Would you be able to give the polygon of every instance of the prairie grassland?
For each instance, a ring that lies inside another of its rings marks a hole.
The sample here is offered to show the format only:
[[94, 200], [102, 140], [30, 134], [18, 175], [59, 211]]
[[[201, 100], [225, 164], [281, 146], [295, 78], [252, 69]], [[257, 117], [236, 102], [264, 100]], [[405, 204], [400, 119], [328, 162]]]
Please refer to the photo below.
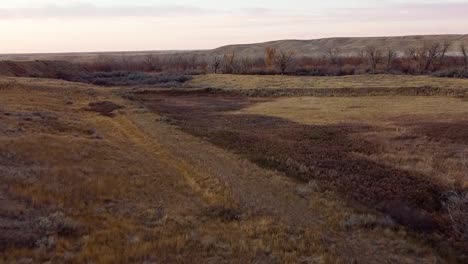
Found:
[[[235, 89], [253, 90], [258, 88], [266, 90], [268, 79], [280, 78], [284, 83], [277, 89], [289, 89], [285, 82], [298, 83], [305, 81], [313, 84], [308, 88], [314, 88], [315, 77], [261, 76], [220, 76], [197, 76], [191, 83], [204, 79], [208, 81], [200, 86], [222, 89], [211, 89], [152, 91], [147, 90], [136, 92], [134, 98], [156, 113], [165, 116], [165, 120], [187, 132], [240, 155], [264, 168], [277, 170], [300, 182], [309, 182], [346, 199], [354, 206], [363, 206], [380, 212], [442, 248], [446, 240], [453, 241], [454, 247], [461, 251], [466, 251], [468, 244], [451, 229], [450, 219], [443, 207], [443, 195], [452, 190], [466, 192], [468, 187], [465, 155], [468, 150], [468, 102], [465, 97], [460, 98], [436, 95], [416, 96], [376, 96], [348, 97], [350, 95], [329, 97], [281, 97], [273, 96], [249, 97], [247, 93], [238, 93]], [[331, 90], [355, 86], [355, 89], [366, 89], [373, 86], [361, 83], [361, 79], [372, 80], [376, 88], [385, 85], [403, 90], [419, 85], [434, 86], [431, 78], [400, 76], [354, 76], [343, 78], [322, 79], [329, 82]], [[441, 82], [464, 83], [464, 80], [434, 79]], [[451, 250], [446, 248], [437, 252], [445, 254]], [[453, 85], [454, 89], [464, 89], [462, 85]], [[380, 78], [387, 79], [387, 83], [375, 80]], [[396, 80], [408, 78], [406, 83]]]
[[[354, 261], [365, 263], [379, 263], [383, 260], [402, 263], [433, 263], [437, 260], [448, 261], [417, 236], [375, 211], [361, 206], [351, 205], [338, 194], [318, 187], [314, 182], [306, 183], [296, 181], [277, 171], [262, 168], [244, 158], [181, 131], [162, 116], [152, 113], [138, 103], [121, 99], [119, 90], [60, 81], [14, 78], [1, 78], [0, 83], [0, 258], [1, 263], [40, 263], [50, 261], [54, 263], [142, 263], [146, 262], [185, 263], [202, 262], [225, 263], [347, 263]], [[90, 111], [89, 104], [95, 102], [110, 102], [124, 107], [110, 114]]]
[[336, 97], [332, 98], [300, 97], [274, 99], [268, 102], [260, 103], [233, 113], [234, 114], [244, 114], [261, 115], [284, 118], [298, 123], [310, 125], [325, 125], [358, 123], [378, 127], [360, 136], [382, 147], [381, 154], [370, 154], [370, 158], [381, 163], [408, 170], [415, 170], [443, 181], [462, 184], [468, 186], [467, 172], [464, 166], [464, 156], [468, 150], [466, 129], [468, 128], [468, 101], [463, 98], [457, 98], [434, 96], [435, 97], [384, 96], [380, 97]]
[[422, 87], [446, 88], [468, 88], [468, 79], [442, 78], [423, 76], [395, 75], [360, 75], [333, 77], [312, 77], [308, 76], [304, 77], [290, 76], [257, 76], [239, 75], [217, 74], [198, 75], [187, 85], [199, 88], [241, 89], [293, 89], [308, 88], [312, 89], [317, 88], [406, 88]]
[[267, 102], [259, 103], [236, 112], [240, 114], [250, 114], [272, 116], [284, 118], [305, 124], [323, 124], [350, 123], [356, 122], [361, 123], [384, 125], [391, 125], [404, 118], [412, 117], [415, 121], [419, 121], [423, 122], [428, 119], [448, 122], [455, 118], [460, 118], [468, 115], [468, 100], [461, 98], [456, 98], [437, 96], [378, 96], [374, 97], [294, 97], [273, 99]]

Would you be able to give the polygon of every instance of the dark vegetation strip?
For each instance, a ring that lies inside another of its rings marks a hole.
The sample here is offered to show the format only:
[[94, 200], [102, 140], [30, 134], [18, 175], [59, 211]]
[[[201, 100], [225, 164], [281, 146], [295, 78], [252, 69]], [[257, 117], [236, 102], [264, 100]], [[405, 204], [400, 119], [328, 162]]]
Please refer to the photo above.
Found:
[[13, 77], [22, 77], [45, 78], [60, 79], [69, 81], [86, 83], [104, 86], [123, 86], [146, 85], [156, 85], [166, 87], [176, 87], [192, 79], [191, 75], [182, 73], [170, 72], [149, 73], [140, 71], [113, 71], [103, 72], [91, 70], [79, 64], [63, 61], [26, 61], [22, 62], [6, 61], [0, 61], [0, 76]]
[[[190, 90], [191, 94], [205, 94], [235, 96], [258, 97], [266, 97], [303, 96], [329, 97], [336, 96], [388, 96], [392, 95], [413, 96], [443, 96], [464, 97], [468, 95], [468, 88], [444, 88], [424, 86], [424, 87], [391, 88], [385, 87], [355, 88], [268, 88], [246, 89], [231, 89], [209, 88], [195, 88]], [[173, 95], [180, 94], [185, 94], [186, 90], [169, 90], [165, 91], [141, 90], [136, 93], [139, 94], [150, 94], [154, 92], [159, 93], [168, 93]]]
[[[324, 187], [341, 193], [344, 197], [360, 203], [389, 215], [395, 220], [413, 230], [422, 233], [436, 232], [454, 240], [456, 236], [450, 226], [450, 222], [442, 205], [443, 194], [449, 191], [449, 187], [437, 182], [418, 172], [404, 170], [377, 163], [355, 154], [360, 153], [368, 155], [380, 152], [380, 148], [364, 138], [356, 140], [360, 133], [385, 129], [361, 124], [315, 125], [304, 125], [280, 118], [258, 115], [224, 114], [228, 111], [239, 110], [256, 102], [267, 100], [229, 95], [213, 95], [199, 90], [194, 92], [174, 91], [146, 94], [136, 94], [135, 98], [156, 112], [166, 116], [176, 125], [186, 131], [244, 156], [262, 166], [279, 170], [296, 179], [306, 182], [314, 180]], [[461, 248], [466, 249], [467, 245], [461, 242]]]
[[390, 88], [384, 87], [360, 88], [311, 88], [289, 89], [262, 89], [228, 90], [231, 93], [252, 97], [272, 97], [295, 96], [320, 96], [324, 97], [337, 96], [383, 96], [392, 95], [415, 96], [453, 96], [460, 97], [468, 95], [468, 88], [443, 88], [425, 86], [425, 87]]
[[68, 78], [69, 81], [88, 83], [96, 85], [105, 86], [123, 86], [146, 85], [159, 85], [167, 87], [176, 87], [192, 79], [192, 77], [188, 75], [173, 73], [164, 73], [152, 74], [141, 72], [117, 71], [112, 72], [94, 72], [82, 73], [74, 77]]

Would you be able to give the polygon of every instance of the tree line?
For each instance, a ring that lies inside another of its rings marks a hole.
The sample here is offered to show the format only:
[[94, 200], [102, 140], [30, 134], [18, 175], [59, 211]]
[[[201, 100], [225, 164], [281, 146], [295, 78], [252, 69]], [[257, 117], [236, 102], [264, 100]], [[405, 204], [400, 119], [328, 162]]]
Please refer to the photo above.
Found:
[[[99, 56], [92, 62], [86, 63], [86, 67], [93, 71], [113, 71], [122, 70], [131, 71], [164, 72], [170, 71], [191, 74], [221, 73], [228, 74], [262, 74], [317, 75], [321, 76], [331, 75], [376, 74], [384, 73], [397, 74], [431, 74], [439, 72], [462, 72], [467, 76], [468, 66], [468, 52], [465, 44], [461, 44], [454, 48], [450, 42], [425, 42], [420, 47], [410, 48], [405, 51], [400, 51], [390, 48], [380, 48], [371, 44], [353, 54], [346, 54], [337, 47], [333, 47], [323, 51], [322, 56], [309, 57], [299, 56], [297, 50], [288, 50], [269, 47], [265, 48], [263, 57], [238, 56], [234, 51], [226, 54], [208, 57], [194, 54], [153, 55], [135, 56]], [[456, 53], [449, 54], [449, 50], [456, 51]]]

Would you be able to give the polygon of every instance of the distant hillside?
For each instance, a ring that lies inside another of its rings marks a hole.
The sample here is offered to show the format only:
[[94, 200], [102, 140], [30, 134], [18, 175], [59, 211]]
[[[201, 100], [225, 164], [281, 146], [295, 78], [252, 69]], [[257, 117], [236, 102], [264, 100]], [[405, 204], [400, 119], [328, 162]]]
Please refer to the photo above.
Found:
[[132, 51], [110, 52], [80, 52], [58, 53], [40, 53], [6, 54], [0, 54], [0, 60], [19, 61], [31, 61], [36, 60], [53, 61], [57, 61], [82, 62], [87, 62], [95, 59], [100, 56], [113, 57], [131, 56], [132, 57], [145, 56], [149, 54], [154, 55], [170, 55], [175, 54], [186, 53], [190, 51], [170, 51]]
[[458, 52], [459, 45], [463, 42], [468, 46], [468, 35], [427, 35], [423, 36], [380, 37], [346, 38], [331, 38], [308, 40], [284, 40], [253, 44], [231, 45], [218, 48], [208, 52], [211, 55], [221, 55], [234, 52], [241, 57], [245, 56], [254, 57], [263, 56], [266, 47], [271, 47], [284, 50], [294, 50], [301, 56], [321, 56], [325, 52], [331, 48], [338, 48], [342, 54], [355, 54], [362, 50], [369, 45], [373, 45], [382, 48], [391, 48], [399, 52], [403, 52], [412, 47], [417, 47], [426, 42], [448, 42], [452, 43], [450, 52]]
[[28, 61], [35, 60], [58, 60], [76, 62], [82, 62], [93, 61], [99, 56], [108, 56], [118, 58], [125, 56], [132, 57], [144, 57], [148, 55], [168, 56], [181, 55], [186, 56], [197, 55], [202, 57], [209, 58], [235, 52], [238, 57], [263, 57], [265, 52], [265, 47], [271, 47], [284, 50], [293, 50], [297, 52], [298, 56], [311, 56], [309, 57], [321, 56], [331, 48], [338, 48], [341, 54], [348, 55], [357, 53], [369, 45], [374, 45], [381, 48], [391, 48], [402, 53], [409, 48], [421, 46], [424, 42], [450, 42], [452, 45], [449, 53], [459, 53], [458, 48], [463, 41], [468, 47], [468, 35], [422, 35], [420, 36], [379, 37], [351, 37], [331, 38], [307, 40], [283, 40], [260, 43], [250, 44], [229, 45], [210, 50], [184, 51], [140, 51], [118, 52], [98, 52], [76, 53], [25, 54], [0, 54], [0, 60]]

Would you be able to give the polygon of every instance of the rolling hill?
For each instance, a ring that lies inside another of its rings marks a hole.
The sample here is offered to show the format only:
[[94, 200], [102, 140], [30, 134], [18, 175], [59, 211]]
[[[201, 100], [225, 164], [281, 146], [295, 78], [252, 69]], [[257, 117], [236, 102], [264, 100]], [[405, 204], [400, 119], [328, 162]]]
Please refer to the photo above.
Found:
[[409, 48], [421, 46], [426, 42], [438, 42], [442, 43], [447, 42], [451, 43], [451, 47], [449, 53], [457, 53], [461, 43], [465, 43], [468, 47], [468, 35], [461, 35], [430, 35], [408, 36], [382, 37], [349, 37], [329, 38], [306, 40], [280, 40], [260, 43], [228, 45], [209, 50], [166, 51], [139, 51], [117, 52], [56, 53], [44, 54], [0, 54], [0, 60], [28, 61], [31, 60], [57, 60], [77, 62], [83, 62], [92, 60], [99, 56], [105, 56], [120, 57], [124, 56], [139, 57], [148, 55], [171, 56], [178, 55], [187, 56], [196, 55], [201, 57], [210, 58], [234, 52], [240, 57], [264, 57], [265, 47], [271, 47], [283, 50], [293, 50], [297, 52], [298, 56], [311, 56], [309, 57], [321, 56], [331, 48], [335, 48], [339, 49], [341, 54], [354, 54], [362, 50], [369, 45], [373, 45], [384, 49], [391, 48], [402, 53]]
[[219, 55], [234, 52], [241, 57], [247, 56], [252, 57], [263, 56], [266, 47], [271, 47], [284, 50], [295, 50], [299, 55], [306, 56], [321, 56], [328, 50], [332, 48], [338, 48], [344, 54], [351, 54], [359, 52], [369, 45], [373, 45], [384, 49], [389, 48], [402, 52], [410, 48], [419, 46], [426, 42], [438, 42], [442, 43], [447, 42], [451, 43], [451, 53], [456, 52], [462, 42], [468, 45], [468, 35], [426, 35], [422, 36], [410, 36], [388, 37], [369, 37], [355, 38], [351, 37], [335, 38], [330, 38], [307, 40], [283, 40], [260, 43], [252, 44], [230, 45], [222, 47], [209, 51], [210, 54]]

